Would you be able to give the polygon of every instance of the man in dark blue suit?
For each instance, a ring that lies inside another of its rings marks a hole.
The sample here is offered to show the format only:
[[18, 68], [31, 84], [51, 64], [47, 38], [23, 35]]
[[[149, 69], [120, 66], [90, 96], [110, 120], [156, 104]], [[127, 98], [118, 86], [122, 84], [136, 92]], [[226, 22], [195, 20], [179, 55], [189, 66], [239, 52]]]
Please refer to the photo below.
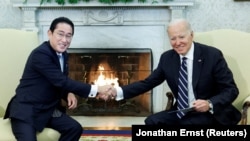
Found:
[[239, 92], [234, 80], [233, 75], [226, 62], [221, 51], [216, 48], [202, 44], [193, 41], [194, 34], [188, 21], [184, 19], [176, 19], [169, 24], [167, 30], [172, 49], [165, 52], [161, 55], [159, 63], [156, 69], [146, 79], [124, 86], [113, 89], [112, 93], [115, 97], [117, 93], [116, 100], [127, 99], [134, 97], [152, 89], [160, 84], [164, 81], [166, 81], [178, 102], [178, 85], [179, 71], [181, 64], [182, 58], [185, 57], [187, 62], [187, 76], [188, 74], [187, 85], [187, 108], [193, 109], [189, 112], [186, 112], [184, 116], [180, 118], [177, 116], [177, 112], [173, 112], [177, 109], [177, 101], [171, 109], [172, 112], [168, 111], [164, 111], [150, 115], [145, 120], [145, 124], [150, 125], [168, 125], [172, 124], [176, 125], [197, 124], [210, 124], [233, 125], [237, 124], [241, 118], [241, 113], [231, 104], [238, 96]]
[[[68, 67], [67, 63], [68, 57], [66, 50], [70, 45], [74, 32], [74, 25], [71, 20], [65, 17], [60, 17], [53, 20], [47, 34], [48, 34], [49, 40], [44, 42], [32, 51], [26, 63], [20, 83], [16, 89], [16, 95], [11, 100], [8, 105], [4, 118], [10, 118], [13, 133], [18, 141], [36, 141], [36, 133], [42, 131], [45, 127], [52, 128], [58, 131], [61, 135], [59, 141], [79, 141], [83, 129], [79, 123], [65, 113], [65, 107], [61, 107], [61, 100], [64, 99], [67, 103], [69, 109], [75, 108], [77, 104], [77, 100], [74, 94], [78, 95], [85, 98], [90, 97], [96, 97], [98, 92], [100, 97], [106, 99], [108, 96], [107, 90], [111, 88], [111, 85], [101, 86], [92, 85], [72, 80], [68, 76]], [[58, 56], [62, 56], [60, 61]]]

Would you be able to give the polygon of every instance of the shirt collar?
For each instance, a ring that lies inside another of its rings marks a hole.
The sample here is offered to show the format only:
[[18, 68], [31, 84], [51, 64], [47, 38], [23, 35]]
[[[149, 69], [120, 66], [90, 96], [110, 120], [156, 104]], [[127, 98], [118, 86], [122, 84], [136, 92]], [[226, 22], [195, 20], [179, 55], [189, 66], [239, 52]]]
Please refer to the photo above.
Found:
[[194, 42], [193, 44], [192, 42], [191, 47], [185, 56], [181, 55], [180, 56], [181, 60], [183, 57], [189, 58], [187, 59], [193, 60], [194, 52]]
[[56, 52], [56, 54], [61, 56], [62, 54], [63, 53]]

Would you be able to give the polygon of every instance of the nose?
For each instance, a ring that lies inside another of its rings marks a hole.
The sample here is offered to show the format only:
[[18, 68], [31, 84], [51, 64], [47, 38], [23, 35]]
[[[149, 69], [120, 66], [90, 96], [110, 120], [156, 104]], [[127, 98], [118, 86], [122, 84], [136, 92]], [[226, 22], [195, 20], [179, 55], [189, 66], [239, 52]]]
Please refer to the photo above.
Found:
[[63, 35], [65, 36], [62, 36], [61, 40], [65, 42], [68, 41], [67, 36]]
[[178, 45], [180, 45], [181, 41], [182, 40], [177, 39], [176, 40], [175, 44]]

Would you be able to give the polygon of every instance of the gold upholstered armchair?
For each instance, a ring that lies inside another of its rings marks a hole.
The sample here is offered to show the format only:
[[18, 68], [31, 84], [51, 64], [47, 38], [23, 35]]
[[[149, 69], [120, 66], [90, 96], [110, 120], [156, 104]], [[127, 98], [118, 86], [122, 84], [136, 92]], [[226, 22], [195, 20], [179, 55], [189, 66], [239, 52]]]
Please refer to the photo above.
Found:
[[[250, 54], [250, 33], [239, 31], [228, 29], [218, 29], [220, 30], [215, 30], [206, 32], [194, 33], [194, 41], [202, 43], [213, 46], [220, 49], [223, 53], [229, 66], [229, 67], [233, 73], [235, 81], [239, 89], [239, 94], [237, 98], [233, 103], [233, 104], [242, 114], [242, 118], [240, 122], [237, 124], [242, 125], [250, 125], [250, 115], [249, 117], [250, 111], [249, 107], [250, 105], [250, 67], [249, 63], [250, 57], [249, 52]], [[168, 99], [166, 110], [170, 109], [171, 105], [172, 106], [175, 101], [172, 92], [167, 92], [166, 95]]]

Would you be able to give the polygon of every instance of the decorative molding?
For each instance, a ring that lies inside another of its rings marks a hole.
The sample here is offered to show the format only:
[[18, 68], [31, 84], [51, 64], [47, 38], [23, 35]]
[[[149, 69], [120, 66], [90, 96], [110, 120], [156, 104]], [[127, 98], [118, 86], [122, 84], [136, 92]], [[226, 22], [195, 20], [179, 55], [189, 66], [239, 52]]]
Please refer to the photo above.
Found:
[[35, 11], [38, 9], [35, 7], [25, 7], [21, 8], [23, 9], [23, 18], [24, 16], [23, 21], [23, 29], [27, 30], [28, 31], [34, 31], [38, 32], [38, 29], [36, 25], [36, 16]]
[[185, 14], [184, 9], [185, 11], [185, 6], [172, 6], [168, 7], [170, 8], [172, 12], [172, 16], [171, 19], [175, 19], [185, 17], [184, 14]]
[[123, 8], [115, 8], [112, 10], [103, 9], [97, 10], [86, 10], [85, 26], [86, 25], [102, 24], [107, 23], [105, 24], [118, 25], [122, 25], [124, 21], [123, 20], [124, 15], [123, 14], [124, 11]]
[[70, 4], [68, 3], [64, 5], [58, 5], [58, 4], [54, 2], [48, 3], [40, 4], [40, 2], [37, 2], [37, 0], [34, 2], [30, 1], [29, 3], [24, 3], [19, 1], [21, 0], [13, 0], [13, 6], [16, 7], [161, 7], [178, 6], [193, 6], [194, 3], [193, 0], [176, 0], [169, 2], [157, 1], [153, 2], [137, 3], [139, 2], [127, 3], [123, 3], [105, 4], [101, 3], [97, 1], [93, 1], [86, 3], [87, 2], [83, 2], [76, 4]]
[[[83, 2], [76, 5], [77, 4], [72, 4], [58, 5], [58, 4], [54, 2], [50, 3], [47, 3], [40, 5], [40, 3], [36, 1], [28, 3], [23, 3], [19, 1], [21, 0], [13, 0], [13, 5], [14, 7], [18, 7], [22, 10], [23, 14], [23, 25], [22, 29], [27, 30], [39, 31], [39, 29], [36, 24], [37, 14], [38, 11], [45, 10], [45, 9], [49, 10], [58, 9], [65, 10], [69, 11], [71, 9], [75, 9], [79, 11], [78, 13], [80, 13], [85, 9], [91, 9], [86, 11], [84, 19], [85, 18], [83, 22], [85, 25], [100, 24], [107, 24], [120, 25], [124, 23], [123, 19], [124, 13], [125, 10], [133, 8], [136, 9], [142, 9], [146, 8], [150, 9], [159, 8], [165, 8], [171, 10], [171, 20], [177, 18], [185, 17], [185, 11], [186, 7], [195, 5], [194, 4], [194, 2], [190, 0], [191, 1], [178, 0], [170, 2], [160, 2], [154, 3], [150, 2], [144, 3], [126, 3], [128, 4], [121, 3], [117, 3], [109, 5], [107, 4], [98, 3], [97, 1], [93, 1], [88, 3]], [[104, 13], [108, 17], [103, 17], [105, 16]], [[100, 12], [102, 11], [103, 13]]]

